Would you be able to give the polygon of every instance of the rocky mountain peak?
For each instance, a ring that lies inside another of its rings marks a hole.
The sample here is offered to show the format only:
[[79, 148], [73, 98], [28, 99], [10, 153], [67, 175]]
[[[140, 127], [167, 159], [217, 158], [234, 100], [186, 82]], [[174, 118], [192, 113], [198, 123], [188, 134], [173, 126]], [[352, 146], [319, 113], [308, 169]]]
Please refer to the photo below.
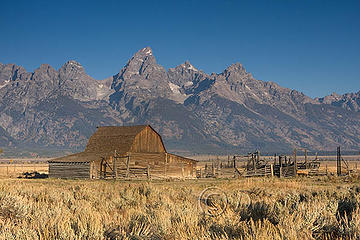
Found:
[[36, 80], [44, 81], [43, 80], [53, 79], [56, 77], [57, 73], [57, 72], [53, 67], [48, 64], [41, 64], [39, 68], [35, 69], [32, 80], [33, 79]]
[[182, 67], [187, 70], [192, 71], [198, 71], [189, 61], [185, 61], [185, 63], [180, 65]]
[[119, 93], [117, 93], [110, 96], [112, 105], [118, 105], [127, 104], [129, 100], [126, 96], [134, 95], [140, 101], [148, 98], [168, 95], [170, 91], [170, 88], [168, 84], [168, 78], [166, 70], [156, 62], [156, 60], [150, 47], [146, 47], [137, 52], [133, 56], [121, 70], [120, 72], [113, 77], [112, 88]]
[[35, 73], [36, 71], [40, 71], [47, 70], [45, 71], [49, 70], [52, 71], [53, 68], [55, 70], [51, 65], [47, 64], [41, 64], [39, 68], [35, 69]]
[[360, 112], [360, 92], [356, 93], [347, 93], [343, 95], [340, 95], [336, 93], [333, 93], [327, 96], [320, 98], [315, 98], [315, 99], [318, 103], [327, 104], [340, 107], [352, 111], [356, 111]]
[[152, 49], [150, 47], [146, 47], [144, 48], [140, 50], [139, 50], [137, 54], [140, 54], [138, 55], [142, 54], [146, 56], [150, 56], [153, 55]]
[[75, 60], [71, 60], [67, 62], [59, 69], [63, 69], [69, 71], [74, 71], [72, 70], [80, 71], [78, 70], [84, 71], [84, 69], [82, 65], [76, 61]]
[[79, 63], [73, 60], [71, 60], [67, 62], [59, 69], [59, 76], [61, 80], [70, 79], [77, 79], [82, 77], [80, 76], [86, 75], [85, 71], [82, 65]]
[[130, 64], [136, 65], [140, 64], [146, 61], [153, 61], [156, 63], [155, 57], [153, 55], [152, 49], [149, 47], [145, 47], [134, 54], [133, 56], [129, 61], [127, 65], [132, 65]]
[[62, 94], [65, 95], [71, 96], [75, 99], [86, 101], [97, 100], [102, 99], [110, 93], [108, 85], [108, 79], [105, 81], [97, 81], [88, 75], [86, 73], [84, 68], [81, 64], [74, 60], [70, 60], [63, 65], [59, 70], [59, 84]]
[[157, 81], [167, 81], [166, 70], [162, 66], [158, 65], [152, 51], [151, 47], [146, 47], [136, 52], [133, 56], [119, 73], [113, 77], [115, 79], [114, 83], [117, 84], [117, 80], [121, 79], [127, 81], [128, 83], [132, 82], [147, 81], [150, 79]]
[[57, 71], [54, 68], [48, 64], [41, 64], [39, 68], [38, 66], [38, 68], [34, 70], [34, 74], [36, 75], [38, 73], [53, 73]]
[[339, 101], [342, 97], [342, 96], [334, 92], [333, 93], [327, 96], [320, 98], [315, 99], [320, 103], [330, 104], [334, 102]]
[[340, 95], [335, 92], [332, 93], [328, 96], [336, 99], [342, 98], [341, 97], [341, 95]]
[[232, 84], [237, 84], [242, 82], [246, 82], [253, 81], [254, 79], [251, 73], [248, 73], [243, 65], [239, 63], [236, 63], [232, 64], [228, 67], [220, 74], [219, 75], [220, 78], [225, 77], [226, 81]]
[[197, 82], [199, 82], [203, 80], [208, 77], [209, 77], [208, 74], [204, 73], [203, 71], [199, 70], [192, 65], [189, 61], [185, 61], [184, 63], [179, 65], [174, 68], [169, 68], [168, 73], [169, 78], [170, 82], [171, 82], [179, 86], [183, 86], [186, 88], [190, 86], [192, 86]]
[[164, 69], [159, 65], [158, 65], [154, 56], [153, 55], [152, 49], [150, 47], [146, 47], [136, 52], [133, 56], [128, 62], [125, 67], [121, 70], [120, 74], [123, 75], [128, 78], [135, 74], [140, 75], [141, 75], [147, 70], [145, 69], [152, 70], [150, 69], [155, 70]]
[[13, 64], [0, 64], [0, 145], [3, 138], [12, 139], [22, 144], [33, 144], [68, 147], [83, 146], [95, 128], [101, 125], [151, 124], [163, 137], [169, 149], [211, 151], [228, 149], [237, 152], [259, 148], [269, 151], [287, 151], [294, 147], [304, 147], [316, 149], [334, 149], [338, 144], [350, 149], [357, 149], [360, 143], [360, 93], [340, 96], [335, 93], [321, 100], [330, 104], [320, 104], [300, 92], [282, 87], [274, 83], [257, 80], [239, 63], [232, 64], [219, 74], [207, 74], [197, 69], [188, 61], [166, 71], [163, 67], [157, 64], [151, 48], [146, 47], [139, 50], [115, 76], [98, 81], [87, 75], [82, 65], [73, 60], [66, 63], [57, 71], [47, 64], [42, 65], [33, 73], [26, 73], [24, 69]]
[[231, 64], [228, 68], [227, 66], [226, 71], [230, 72], [231, 71], [242, 72], [246, 72], [246, 69], [245, 68], [241, 63], [237, 62], [233, 64]]
[[199, 70], [192, 65], [187, 59], [184, 63], [179, 65], [174, 68], [170, 68], [169, 71], [170, 72], [175, 72], [182, 73], [186, 72], [189, 73], [198, 72]]
[[24, 68], [20, 66], [18, 66], [14, 64], [0, 64], [0, 85], [3, 87], [8, 84], [11, 80], [14, 80], [18, 78], [22, 73], [26, 72]]

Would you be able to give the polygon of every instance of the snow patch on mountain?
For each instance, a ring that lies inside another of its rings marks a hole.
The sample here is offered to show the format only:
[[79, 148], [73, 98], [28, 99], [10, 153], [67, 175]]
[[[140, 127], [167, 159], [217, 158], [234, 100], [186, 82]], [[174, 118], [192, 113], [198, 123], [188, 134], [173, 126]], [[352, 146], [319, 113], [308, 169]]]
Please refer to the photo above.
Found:
[[190, 66], [188, 66], [188, 68], [189, 70], [198, 71], [194, 66], [190, 64]]
[[171, 99], [179, 103], [181, 103], [183, 104], [185, 100], [188, 96], [187, 95], [180, 92], [180, 89], [181, 87], [177, 85], [170, 82], [169, 81], [169, 86], [172, 92], [172, 96], [171, 94], [170, 99]]
[[194, 85], [193, 84], [193, 82], [189, 81], [187, 82], [185, 82], [184, 86], [187, 87]]
[[5, 87], [7, 85], [9, 85], [7, 84], [11, 81], [10, 80], [6, 80], [5, 82], [4, 80], [4, 84], [0, 85], [0, 89]]

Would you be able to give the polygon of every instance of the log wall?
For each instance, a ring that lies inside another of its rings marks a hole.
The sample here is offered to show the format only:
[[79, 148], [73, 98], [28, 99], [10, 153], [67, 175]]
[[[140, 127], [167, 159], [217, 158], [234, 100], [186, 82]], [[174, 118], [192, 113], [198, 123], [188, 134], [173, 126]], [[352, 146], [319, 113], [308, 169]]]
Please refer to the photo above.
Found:
[[90, 176], [90, 163], [84, 162], [77, 162], [75, 163], [71, 162], [51, 163], [50, 161], [49, 166], [49, 177], [54, 178], [89, 178]]
[[98, 163], [94, 163], [94, 167], [92, 167], [92, 178], [167, 178], [171, 177], [180, 178], [191, 178], [195, 177], [196, 173], [195, 171], [196, 163], [188, 159], [166, 153], [129, 153], [125, 156], [111, 157], [102, 163], [102, 165]]
[[93, 161], [89, 163], [85, 162], [54, 162], [49, 164], [49, 176], [56, 178], [83, 178], [100, 179], [113, 178], [117, 179], [124, 178], [192, 178], [196, 177], [196, 162], [185, 158], [164, 152], [156, 153], [138, 153], [128, 153], [122, 156], [111, 157], [97, 161]]

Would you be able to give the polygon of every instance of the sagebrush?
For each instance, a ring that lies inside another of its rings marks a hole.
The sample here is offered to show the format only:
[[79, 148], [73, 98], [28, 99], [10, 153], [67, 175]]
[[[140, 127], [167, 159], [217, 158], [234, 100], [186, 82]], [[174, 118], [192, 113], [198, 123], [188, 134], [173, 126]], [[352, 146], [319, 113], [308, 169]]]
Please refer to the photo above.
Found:
[[[269, 178], [216, 180], [168, 181], [125, 181], [55, 180], [51, 179], [37, 180], [20, 180], [8, 179], [0, 180], [0, 239], [11, 239], [336, 239], [356, 239], [360, 237], [359, 194], [360, 190], [358, 178], [323, 178], [305, 178], [283, 179]], [[197, 203], [199, 194], [203, 189], [210, 186], [217, 186], [225, 191], [229, 202], [227, 209], [221, 216], [211, 217], [203, 214]], [[252, 200], [246, 203], [242, 197], [245, 192]]]

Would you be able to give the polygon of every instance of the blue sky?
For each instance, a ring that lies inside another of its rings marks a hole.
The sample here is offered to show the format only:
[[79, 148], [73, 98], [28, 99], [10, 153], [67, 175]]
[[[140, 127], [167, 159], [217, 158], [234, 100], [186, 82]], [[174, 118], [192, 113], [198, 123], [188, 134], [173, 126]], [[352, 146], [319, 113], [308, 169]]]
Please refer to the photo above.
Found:
[[236, 1], [228, 0], [186, 1], [66, 1], [0, 1], [0, 63], [14, 63], [24, 66], [28, 71], [32, 71], [43, 63], [48, 63], [57, 69], [67, 61], [73, 59], [78, 61], [85, 67], [88, 74], [100, 80], [117, 73], [134, 53], [145, 46], [151, 46], [159, 64], [167, 68], [176, 66], [188, 59], [195, 67], [209, 73], [214, 72], [219, 73], [233, 62], [241, 62], [257, 79], [276, 82], [282, 86], [299, 90], [312, 97], [328, 95], [334, 91], [340, 93], [360, 91], [360, 1], [316, 1], [312, 0], [292, 1]]

